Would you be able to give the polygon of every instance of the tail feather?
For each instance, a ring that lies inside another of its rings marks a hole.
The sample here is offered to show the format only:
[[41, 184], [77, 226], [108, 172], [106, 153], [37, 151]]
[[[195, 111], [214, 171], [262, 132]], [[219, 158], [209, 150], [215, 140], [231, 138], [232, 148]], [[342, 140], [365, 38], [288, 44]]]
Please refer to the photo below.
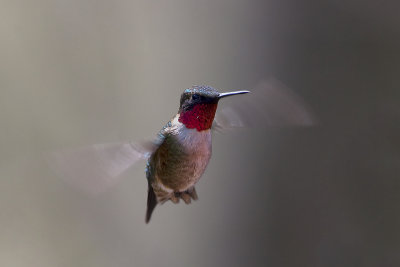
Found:
[[152, 214], [158, 202], [157, 203], [157, 199], [153, 189], [150, 183], [149, 183], [148, 187], [148, 191], [147, 206], [146, 216], [145, 220], [146, 224], [150, 221], [151, 217]]

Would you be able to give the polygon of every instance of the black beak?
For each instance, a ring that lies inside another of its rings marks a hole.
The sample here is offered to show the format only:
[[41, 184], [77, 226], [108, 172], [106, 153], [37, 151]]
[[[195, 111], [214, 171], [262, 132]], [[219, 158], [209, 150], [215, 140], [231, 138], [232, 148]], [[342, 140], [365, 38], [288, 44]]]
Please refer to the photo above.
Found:
[[251, 92], [249, 91], [243, 90], [245, 91], [236, 91], [232, 92], [220, 93], [218, 97], [220, 99], [228, 96], [240, 94], [245, 94]]

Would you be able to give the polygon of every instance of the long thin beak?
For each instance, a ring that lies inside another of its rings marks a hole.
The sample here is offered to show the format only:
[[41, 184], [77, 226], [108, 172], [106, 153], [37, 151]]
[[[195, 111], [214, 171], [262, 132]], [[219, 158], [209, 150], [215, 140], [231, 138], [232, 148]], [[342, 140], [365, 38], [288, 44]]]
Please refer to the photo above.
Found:
[[245, 94], [251, 92], [249, 91], [244, 90], [242, 91], [238, 91], [230, 92], [220, 93], [218, 97], [220, 99], [228, 96], [240, 94]]

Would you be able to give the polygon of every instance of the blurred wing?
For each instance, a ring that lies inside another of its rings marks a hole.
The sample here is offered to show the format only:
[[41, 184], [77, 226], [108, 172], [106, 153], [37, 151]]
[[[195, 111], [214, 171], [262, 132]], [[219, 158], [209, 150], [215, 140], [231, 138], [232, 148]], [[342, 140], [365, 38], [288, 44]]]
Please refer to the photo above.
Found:
[[217, 130], [223, 130], [241, 127], [255, 127], [259, 128], [268, 127], [303, 126], [309, 126], [315, 124], [316, 120], [309, 108], [307, 108], [303, 100], [292, 91], [277, 80], [272, 79], [261, 83], [248, 94], [236, 97], [227, 98], [221, 101], [215, 117], [213, 128]]
[[141, 159], [146, 159], [156, 147], [151, 144], [115, 143], [99, 144], [74, 149], [70, 149], [48, 153], [46, 159], [52, 169], [63, 179], [68, 183], [77, 188], [93, 195], [104, 191], [116, 182], [121, 174], [134, 164]]

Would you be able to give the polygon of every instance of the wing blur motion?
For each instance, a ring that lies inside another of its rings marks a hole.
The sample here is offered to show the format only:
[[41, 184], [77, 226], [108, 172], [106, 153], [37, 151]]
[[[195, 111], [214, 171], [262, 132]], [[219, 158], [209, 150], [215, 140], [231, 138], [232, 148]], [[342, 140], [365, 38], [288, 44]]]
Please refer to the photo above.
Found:
[[241, 96], [240, 101], [233, 101], [228, 105], [221, 101], [218, 108], [213, 125], [218, 130], [222, 130], [239, 127], [255, 127], [259, 128], [268, 127], [303, 126], [310, 126], [316, 123], [316, 120], [311, 112], [302, 99], [291, 90], [277, 80], [272, 79], [261, 83], [248, 94]]
[[73, 149], [69, 149], [50, 153], [46, 155], [46, 159], [50, 166], [56, 173], [60, 177], [73, 186], [87, 193], [94, 195], [102, 192], [115, 183], [120, 175], [139, 160], [147, 158], [155, 147], [151, 146], [141, 145], [130, 143], [110, 143], [106, 144], [99, 144]]

